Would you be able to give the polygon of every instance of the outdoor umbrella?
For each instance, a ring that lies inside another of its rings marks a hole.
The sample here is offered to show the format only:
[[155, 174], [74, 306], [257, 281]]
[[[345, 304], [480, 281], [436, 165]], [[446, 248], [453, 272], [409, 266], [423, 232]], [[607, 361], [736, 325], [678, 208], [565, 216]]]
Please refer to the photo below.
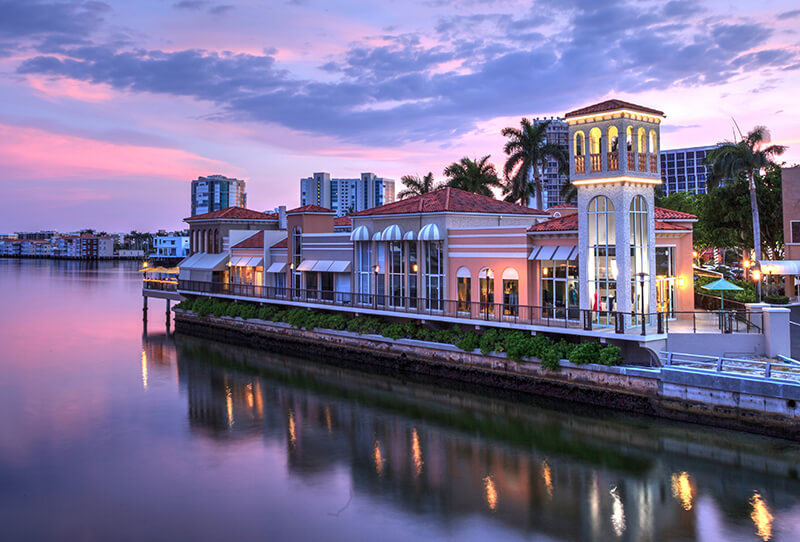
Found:
[[721, 298], [721, 310], [724, 310], [724, 291], [729, 291], [742, 290], [742, 288], [722, 278], [705, 286], [702, 286], [703, 289], [714, 291], [719, 291]]

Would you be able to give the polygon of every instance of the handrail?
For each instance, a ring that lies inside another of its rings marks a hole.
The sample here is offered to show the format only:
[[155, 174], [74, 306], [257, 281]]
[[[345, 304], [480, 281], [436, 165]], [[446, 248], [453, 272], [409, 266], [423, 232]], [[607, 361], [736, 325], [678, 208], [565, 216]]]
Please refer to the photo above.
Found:
[[[661, 351], [659, 356], [666, 367], [687, 366], [694, 369], [718, 373], [723, 372], [729, 372], [743, 374], [763, 373], [764, 378], [792, 379], [800, 381], [800, 366], [796, 361], [784, 356], [777, 356], [785, 362], [758, 360], [754, 359], [732, 358], [721, 356], [713, 356], [698, 354]], [[788, 363], [784, 360], [790, 360], [795, 363]]]

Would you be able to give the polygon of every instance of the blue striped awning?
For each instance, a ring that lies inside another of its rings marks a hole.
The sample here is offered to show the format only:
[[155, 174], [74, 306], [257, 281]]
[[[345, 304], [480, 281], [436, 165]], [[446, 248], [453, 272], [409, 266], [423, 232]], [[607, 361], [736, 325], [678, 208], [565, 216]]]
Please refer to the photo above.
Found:
[[403, 238], [403, 232], [399, 225], [395, 224], [386, 227], [381, 234], [381, 241], [401, 241]]
[[420, 230], [419, 235], [419, 240], [424, 241], [435, 241], [443, 239], [440, 228], [435, 224], [427, 224]]
[[353, 241], [370, 241], [370, 233], [367, 227], [362, 225], [354, 229], [351, 233], [350, 240]]

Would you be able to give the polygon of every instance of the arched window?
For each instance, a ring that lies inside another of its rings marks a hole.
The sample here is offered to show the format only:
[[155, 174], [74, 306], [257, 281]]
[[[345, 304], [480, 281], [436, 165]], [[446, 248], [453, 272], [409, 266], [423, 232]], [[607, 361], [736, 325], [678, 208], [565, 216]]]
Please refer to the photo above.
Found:
[[638, 142], [637, 151], [642, 154], [647, 152], [647, 140], [646, 133], [645, 129], [640, 127], [638, 130]]
[[517, 272], [514, 268], [507, 268], [503, 273], [503, 314], [506, 316], [518, 316], [519, 310], [519, 276]]
[[470, 312], [471, 306], [471, 277], [469, 269], [465, 267], [460, 267], [457, 272], [457, 294], [458, 298], [457, 303], [457, 310], [461, 312]]
[[583, 131], [576, 131], [574, 138], [574, 152], [575, 156], [583, 156], [585, 152], [585, 137]]
[[630, 221], [631, 271], [630, 277], [633, 295], [632, 300], [632, 309], [634, 313], [649, 312], [649, 279], [644, 275], [649, 275], [649, 231], [647, 202], [643, 196], [637, 195], [631, 201], [629, 217]]
[[600, 154], [602, 133], [599, 128], [595, 127], [590, 130], [590, 172], [597, 172], [601, 170], [602, 161]]
[[590, 301], [590, 307], [593, 311], [593, 321], [602, 325], [608, 325], [612, 323], [612, 313], [616, 310], [617, 294], [616, 281], [617, 277], [615, 223], [615, 209], [610, 199], [605, 196], [597, 196], [590, 201], [588, 209], [588, 290]]
[[618, 146], [618, 130], [616, 126], [611, 126], [608, 130], [607, 140], [608, 142], [608, 171], [615, 171], [619, 169]]
[[424, 241], [425, 259], [425, 283], [427, 304], [427, 308], [437, 310], [442, 310], [442, 305], [444, 274], [443, 242], [440, 240]]
[[626, 131], [626, 150], [629, 152], [633, 152], [633, 127], [631, 126], [627, 126]]
[[492, 314], [494, 309], [494, 272], [489, 268], [483, 268], [479, 273], [480, 307], [481, 314]]
[[405, 288], [404, 284], [405, 280], [405, 260], [402, 241], [393, 241], [388, 243], [388, 256], [387, 261], [388, 265], [389, 283], [390, 296], [389, 301], [392, 306], [404, 306]]
[[292, 229], [291, 246], [291, 256], [292, 286], [295, 291], [295, 296], [299, 296], [302, 288], [302, 272], [298, 269], [302, 261], [302, 230], [298, 225]]
[[651, 142], [650, 151], [651, 154], [658, 154], [658, 148], [657, 135], [655, 131], [656, 130], [651, 130], [650, 133], [650, 138]]

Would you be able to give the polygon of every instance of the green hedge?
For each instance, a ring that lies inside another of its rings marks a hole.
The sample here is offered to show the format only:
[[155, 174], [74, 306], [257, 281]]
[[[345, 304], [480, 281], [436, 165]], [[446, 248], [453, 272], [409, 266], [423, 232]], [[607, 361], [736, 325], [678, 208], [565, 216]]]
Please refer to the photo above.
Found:
[[780, 295], [766, 295], [762, 298], [764, 302], [772, 304], [788, 304], [790, 300], [788, 296]]
[[[756, 302], [757, 297], [754, 283], [750, 281], [736, 280], [728, 280], [744, 290], [724, 291], [724, 299], [746, 303]], [[720, 298], [719, 292], [705, 289], [702, 287], [718, 280], [718, 278], [703, 276], [698, 276], [694, 278], [695, 291], [702, 294]]]
[[272, 305], [260, 306], [252, 303], [228, 301], [221, 299], [196, 297], [180, 303], [174, 308], [191, 311], [199, 316], [227, 316], [287, 323], [296, 328], [310, 330], [317, 328], [351, 331], [360, 334], [377, 334], [393, 339], [408, 338], [454, 345], [465, 351], [472, 352], [478, 348], [482, 354], [506, 352], [508, 358], [518, 362], [530, 357], [541, 360], [542, 366], [550, 370], [559, 370], [559, 360], [566, 359], [575, 364], [598, 363], [608, 365], [616, 365], [622, 361], [619, 347], [602, 344], [597, 341], [588, 341], [577, 344], [568, 342], [563, 339], [557, 342], [543, 335], [535, 335], [519, 330], [488, 328], [482, 334], [472, 330], [467, 331], [454, 324], [451, 328], [434, 330], [423, 326], [419, 321], [387, 322], [372, 316], [351, 317], [347, 315], [326, 313], [302, 308], [288, 308]]

